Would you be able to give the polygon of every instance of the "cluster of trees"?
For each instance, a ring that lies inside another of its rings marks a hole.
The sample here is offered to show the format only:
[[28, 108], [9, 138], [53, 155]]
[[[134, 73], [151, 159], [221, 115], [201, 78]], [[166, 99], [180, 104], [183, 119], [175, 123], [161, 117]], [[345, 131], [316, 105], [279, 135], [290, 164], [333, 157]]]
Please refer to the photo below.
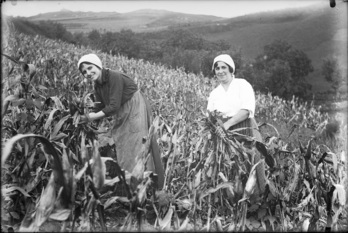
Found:
[[314, 70], [310, 60], [304, 52], [294, 48], [285, 41], [277, 40], [266, 46], [265, 45], [263, 54], [257, 56], [254, 62], [253, 61], [254, 72], [250, 72], [248, 75], [261, 91], [265, 92], [270, 91], [274, 94], [282, 97], [288, 99], [292, 97], [292, 95], [298, 96], [303, 98], [310, 97], [308, 95], [312, 87], [306, 80], [306, 76]]
[[[104, 32], [102, 33], [97, 30], [93, 30], [87, 33], [70, 33], [61, 24], [48, 21], [43, 21], [36, 23], [29, 22], [19, 18], [14, 18], [13, 22], [16, 29], [21, 32], [29, 34], [39, 34], [54, 39], [59, 39], [77, 45], [82, 45], [91, 47], [113, 55], [121, 54], [129, 58], [140, 59], [162, 64], [172, 68], [183, 67], [185, 71], [203, 75], [207, 77], [212, 77], [211, 66], [213, 60], [216, 55], [223, 53], [231, 54], [236, 64], [236, 73], [240, 78], [244, 78], [250, 82], [256, 90], [265, 93], [270, 92], [285, 99], [288, 99], [295, 95], [301, 99], [307, 100], [312, 97], [310, 91], [312, 87], [306, 80], [306, 76], [313, 72], [313, 67], [311, 61], [304, 52], [293, 47], [285, 41], [280, 40], [276, 40], [265, 46], [262, 54], [258, 55], [255, 59], [251, 60], [244, 58], [240, 48], [234, 48], [228, 43], [222, 40], [213, 42], [205, 39], [202, 35], [194, 33], [188, 30], [178, 29], [165, 30], [160, 32], [144, 33], [136, 33], [131, 30], [122, 30], [119, 32]], [[342, 75], [339, 70], [337, 60], [332, 58], [328, 58], [323, 61], [322, 70], [322, 74], [328, 82], [332, 84], [333, 91], [337, 91], [342, 83], [343, 79]]]
[[205, 40], [202, 36], [183, 29], [170, 30], [159, 33], [162, 35], [156, 35], [156, 33], [136, 33], [129, 29], [125, 29], [118, 32], [111, 32], [101, 33], [97, 30], [93, 30], [87, 34], [83, 33], [79, 33], [77, 38], [79, 38], [78, 44], [89, 45], [104, 52], [110, 53], [113, 55], [121, 54], [129, 58], [142, 59], [166, 65], [173, 68], [180, 67], [184, 67], [185, 71], [195, 73], [197, 74], [202, 72], [204, 75], [209, 76], [210, 72], [204, 65], [205, 58], [214, 51], [225, 51], [230, 49], [230, 45], [224, 41], [212, 42]]
[[[335, 94], [337, 99], [341, 98], [339, 97], [340, 93], [342, 92], [342, 87], [345, 88], [347, 83], [346, 76], [345, 78], [340, 69], [338, 59], [335, 57], [328, 57], [324, 59], [323, 60], [321, 68], [321, 73], [324, 77], [331, 85], [331, 91]], [[346, 91], [344, 90], [343, 90], [344, 93]]]

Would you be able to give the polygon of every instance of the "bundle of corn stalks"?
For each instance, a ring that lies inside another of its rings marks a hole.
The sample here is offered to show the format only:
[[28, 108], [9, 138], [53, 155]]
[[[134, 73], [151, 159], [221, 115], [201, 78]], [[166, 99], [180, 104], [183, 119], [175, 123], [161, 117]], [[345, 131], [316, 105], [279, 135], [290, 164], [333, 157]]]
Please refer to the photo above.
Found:
[[[239, 133], [244, 128], [233, 130], [224, 130], [221, 114], [214, 112], [209, 112], [207, 117], [202, 120], [200, 136], [199, 142], [196, 146], [196, 152], [194, 160], [196, 167], [190, 171], [194, 181], [193, 186], [197, 188], [198, 197], [201, 201], [208, 196], [208, 229], [209, 227], [209, 218], [212, 210], [212, 206], [218, 206], [215, 211], [216, 213], [221, 212], [221, 208], [228, 207], [230, 213], [233, 217], [233, 221], [227, 226], [228, 230], [244, 230], [245, 221], [248, 203], [256, 202], [260, 196], [264, 191], [266, 182], [263, 159], [260, 158], [260, 150], [267, 154], [267, 149], [263, 143], [250, 136]], [[218, 231], [221, 227], [217, 226]]]

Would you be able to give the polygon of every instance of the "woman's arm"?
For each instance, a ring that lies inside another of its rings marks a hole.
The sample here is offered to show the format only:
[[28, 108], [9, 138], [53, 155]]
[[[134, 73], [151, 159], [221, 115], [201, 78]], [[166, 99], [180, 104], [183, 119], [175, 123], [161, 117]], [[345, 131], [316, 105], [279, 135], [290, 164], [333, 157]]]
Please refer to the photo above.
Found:
[[98, 92], [94, 91], [96, 92], [94, 92], [95, 100], [93, 108], [93, 112], [98, 112], [102, 110], [105, 106], [103, 103], [102, 99]]
[[227, 130], [232, 126], [237, 124], [241, 122], [249, 117], [249, 110], [243, 109], [242, 109], [238, 111], [236, 115], [235, 115], [230, 119], [224, 123], [224, 129]]

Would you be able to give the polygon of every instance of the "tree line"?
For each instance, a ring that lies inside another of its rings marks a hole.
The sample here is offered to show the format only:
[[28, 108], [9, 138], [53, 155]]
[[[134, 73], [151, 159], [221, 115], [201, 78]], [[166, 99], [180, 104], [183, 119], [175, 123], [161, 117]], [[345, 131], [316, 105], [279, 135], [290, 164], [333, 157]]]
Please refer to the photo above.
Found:
[[[236, 73], [237, 77], [246, 79], [252, 84], [255, 90], [264, 93], [269, 92], [285, 99], [291, 99], [293, 95], [304, 100], [310, 100], [312, 85], [305, 79], [314, 69], [311, 61], [306, 53], [295, 48], [284, 40], [275, 40], [264, 46], [263, 52], [251, 60], [244, 57], [241, 48], [232, 47], [228, 42], [223, 40], [215, 41], [209, 41], [199, 34], [179, 28], [147, 33], [136, 33], [129, 29], [124, 29], [119, 32], [114, 32], [93, 30], [87, 33], [71, 33], [61, 24], [50, 21], [31, 22], [16, 16], [12, 21], [15, 29], [22, 33], [34, 35], [38, 34], [53, 39], [57, 39], [77, 45], [87, 46], [112, 55], [122, 55], [130, 58], [141, 59], [160, 64], [173, 68], [183, 67], [186, 72], [190, 72], [212, 78], [211, 65], [214, 57], [222, 53], [227, 53], [232, 56], [236, 64]], [[323, 59], [321, 73], [327, 81], [331, 83], [331, 91], [336, 92], [345, 80], [339, 69], [337, 58], [330, 57]]]

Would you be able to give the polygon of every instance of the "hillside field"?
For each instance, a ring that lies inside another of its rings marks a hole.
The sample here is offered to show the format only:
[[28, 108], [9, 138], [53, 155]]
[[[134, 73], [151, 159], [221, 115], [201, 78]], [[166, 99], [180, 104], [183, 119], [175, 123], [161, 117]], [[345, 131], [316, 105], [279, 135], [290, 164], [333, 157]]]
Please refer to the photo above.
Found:
[[[5, 27], [6, 40], [2, 52], [2, 131], [1, 176], [2, 194], [1, 231], [45, 232], [50, 231], [77, 231], [81, 232], [98, 231], [227, 231], [347, 231], [347, 123], [341, 118], [337, 130], [327, 130], [329, 117], [313, 104], [301, 102], [295, 97], [288, 102], [270, 94], [256, 93], [256, 117], [264, 141], [257, 141], [253, 138], [244, 137], [251, 144], [250, 148], [234, 139], [239, 133], [234, 131], [219, 136], [215, 131], [220, 125], [219, 113], [206, 113], [207, 97], [217, 83], [203, 76], [185, 73], [183, 69], [169, 69], [161, 65], [104, 53], [88, 48], [36, 36], [30, 36], [16, 33]], [[144, 148], [134, 171], [125, 171], [117, 164], [117, 158], [109, 132], [114, 119], [106, 118], [99, 122], [79, 124], [80, 116], [90, 110], [86, 104], [92, 100], [92, 85], [84, 80], [76, 66], [80, 57], [88, 53], [97, 53], [106, 67], [124, 72], [134, 78], [139, 88], [150, 100], [154, 120], [149, 133], [144, 139]], [[158, 141], [165, 170], [165, 182], [163, 190], [156, 190], [157, 179], [155, 174], [145, 171], [145, 160], [148, 153], [147, 142], [154, 137]], [[262, 162], [264, 166], [265, 191], [256, 194], [259, 176], [255, 171]], [[261, 157], [260, 164], [253, 161], [256, 155]]]

